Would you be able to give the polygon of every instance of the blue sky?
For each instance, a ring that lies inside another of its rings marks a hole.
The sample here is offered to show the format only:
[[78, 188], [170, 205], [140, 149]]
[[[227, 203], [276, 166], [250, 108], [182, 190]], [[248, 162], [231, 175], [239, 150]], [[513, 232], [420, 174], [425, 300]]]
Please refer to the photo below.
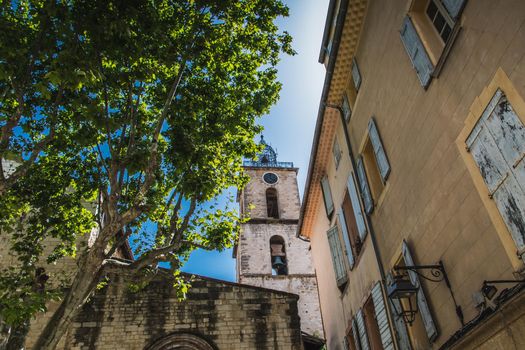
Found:
[[[289, 32], [294, 39], [293, 46], [298, 54], [292, 57], [283, 57], [278, 67], [279, 71], [278, 78], [283, 84], [279, 102], [272, 108], [270, 113], [262, 119], [265, 139], [278, 153], [278, 161], [293, 161], [295, 166], [299, 168], [298, 180], [301, 197], [304, 188], [315, 124], [324, 78], [325, 67], [317, 62], [318, 58], [329, 0], [290, 0], [284, 2], [290, 7], [290, 16], [277, 21], [280, 28]], [[230, 249], [222, 252], [197, 250], [193, 252], [189, 260], [184, 266], [183, 271], [235, 282], [235, 263]]]

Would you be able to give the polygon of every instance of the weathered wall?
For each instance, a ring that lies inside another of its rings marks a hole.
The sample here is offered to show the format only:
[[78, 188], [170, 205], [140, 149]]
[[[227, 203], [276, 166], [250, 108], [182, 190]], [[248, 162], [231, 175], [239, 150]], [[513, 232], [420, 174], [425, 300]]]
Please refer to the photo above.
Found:
[[[218, 349], [302, 349], [300, 331], [300, 321], [297, 315], [297, 296], [250, 286], [246, 286], [204, 278], [197, 278], [193, 283], [186, 300], [179, 302], [170, 278], [165, 276], [159, 277], [143, 290], [137, 293], [131, 292], [123, 282], [123, 277], [113, 279], [107, 287], [97, 293], [84, 307], [67, 334], [64, 349], [146, 349], [156, 341], [170, 334], [179, 332], [194, 334], [200, 336]], [[30, 338], [29, 349], [34, 339]]]
[[[296, 175], [296, 169], [262, 168], [247, 168], [246, 172], [250, 177], [250, 181], [242, 192], [241, 212], [247, 212], [249, 204], [254, 206], [250, 213], [251, 221], [242, 225], [241, 232], [237, 248], [237, 271], [238, 281], [242, 283], [294, 293], [299, 295], [298, 307], [302, 330], [312, 335], [324, 338], [320, 312], [316, 278], [312, 263], [309, 243], [296, 237], [300, 203]], [[287, 276], [272, 276], [270, 240], [273, 235], [280, 235], [284, 240], [288, 272]], [[266, 206], [266, 190], [269, 186], [277, 189], [278, 195], [279, 219], [268, 218]], [[279, 181], [271, 186], [263, 181], [263, 175], [267, 172], [272, 172], [278, 175]]]
[[[276, 189], [278, 194], [279, 212], [280, 219], [297, 220], [299, 216], [300, 202], [296, 176], [297, 176], [296, 169], [264, 168], [246, 168], [245, 171], [250, 178], [249, 182], [245, 187], [243, 191], [243, 202], [241, 206], [241, 212], [247, 214], [251, 218], [268, 218], [265, 193], [266, 189], [272, 187]], [[276, 184], [270, 185], [263, 181], [263, 175], [268, 172], [275, 173], [279, 179]], [[250, 211], [249, 206], [250, 204], [254, 206]]]

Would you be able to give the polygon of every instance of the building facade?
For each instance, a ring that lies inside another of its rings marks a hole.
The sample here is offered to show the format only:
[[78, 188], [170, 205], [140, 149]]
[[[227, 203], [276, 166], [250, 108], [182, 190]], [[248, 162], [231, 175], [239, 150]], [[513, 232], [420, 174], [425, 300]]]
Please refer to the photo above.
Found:
[[302, 331], [310, 335], [323, 338], [323, 330], [319, 306], [316, 275], [311, 259], [309, 242], [296, 236], [300, 205], [297, 177], [298, 169], [294, 167], [292, 162], [278, 162], [275, 150], [261, 138], [264, 149], [257, 159], [244, 162], [244, 170], [251, 180], [238, 194], [241, 215], [248, 218], [247, 222], [242, 224], [239, 241], [232, 254], [236, 260], [237, 282], [292, 293], [299, 295], [298, 308]]
[[327, 72], [319, 110], [298, 233], [310, 238], [314, 263], [318, 276], [322, 315], [329, 349], [525, 349], [525, 307], [523, 293], [525, 230], [525, 1], [455, 0], [333, 0], [330, 4], [319, 62], [325, 64]]

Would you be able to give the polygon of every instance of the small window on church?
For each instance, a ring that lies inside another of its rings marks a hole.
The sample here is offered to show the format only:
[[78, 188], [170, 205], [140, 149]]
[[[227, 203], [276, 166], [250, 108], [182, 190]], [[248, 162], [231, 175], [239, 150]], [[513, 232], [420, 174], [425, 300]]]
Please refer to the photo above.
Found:
[[272, 273], [273, 276], [283, 275], [287, 275], [288, 273], [284, 239], [280, 236], [271, 236], [270, 242], [270, 246]]
[[279, 217], [278, 203], [277, 196], [277, 192], [275, 188], [268, 188], [266, 192], [267, 213], [268, 217], [278, 219]]

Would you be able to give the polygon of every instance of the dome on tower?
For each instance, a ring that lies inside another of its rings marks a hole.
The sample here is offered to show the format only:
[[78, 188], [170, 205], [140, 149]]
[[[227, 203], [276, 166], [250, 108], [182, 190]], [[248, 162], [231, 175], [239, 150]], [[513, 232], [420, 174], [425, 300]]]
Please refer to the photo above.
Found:
[[270, 163], [276, 163], [277, 161], [277, 155], [275, 151], [271, 146], [266, 143], [263, 136], [261, 134], [261, 139], [259, 144], [264, 146], [264, 147], [263, 151], [259, 154], [257, 158], [258, 162], [263, 163], [261, 164]]
[[262, 134], [259, 144], [263, 146], [263, 150], [252, 160], [245, 160], [243, 163], [244, 166], [251, 167], [272, 167], [289, 168], [293, 168], [293, 162], [277, 162], [277, 154], [273, 147], [268, 144], [264, 139]]

